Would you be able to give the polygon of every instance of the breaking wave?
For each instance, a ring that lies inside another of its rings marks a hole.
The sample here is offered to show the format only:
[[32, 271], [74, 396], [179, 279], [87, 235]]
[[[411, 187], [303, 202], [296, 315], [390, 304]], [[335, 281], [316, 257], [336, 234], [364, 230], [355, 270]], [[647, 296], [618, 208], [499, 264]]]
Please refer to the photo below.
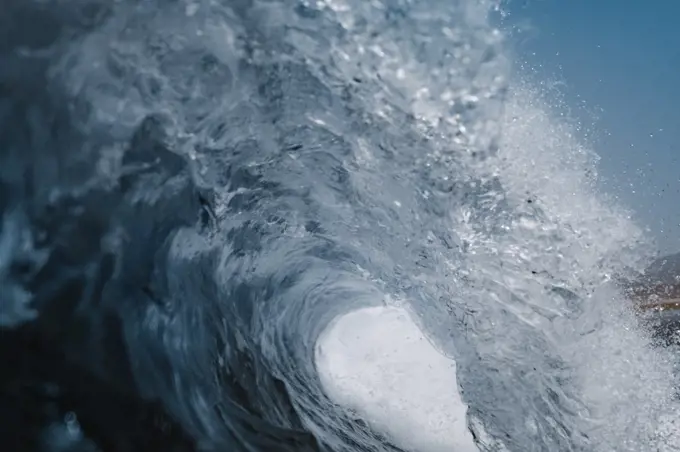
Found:
[[[514, 73], [501, 33], [491, 25], [496, 4], [474, 0], [220, 0], [70, 1], [8, 0], [0, 20], [0, 204], [3, 231], [0, 237], [2, 434], [11, 450], [136, 450], [397, 451], [408, 447], [383, 426], [399, 419], [377, 420], [343, 405], [323, 383], [315, 357], [317, 340], [335, 319], [363, 307], [406, 307], [434, 344], [457, 364], [451, 386], [467, 405], [466, 425], [480, 451], [679, 451], [672, 354], [656, 346], [634, 319], [616, 278], [643, 270], [655, 250], [625, 209], [597, 190], [597, 155], [581, 143], [576, 126], [564, 120], [547, 95]], [[423, 404], [410, 407], [426, 421], [433, 409]], [[412, 437], [429, 435], [426, 428], [412, 431]]]

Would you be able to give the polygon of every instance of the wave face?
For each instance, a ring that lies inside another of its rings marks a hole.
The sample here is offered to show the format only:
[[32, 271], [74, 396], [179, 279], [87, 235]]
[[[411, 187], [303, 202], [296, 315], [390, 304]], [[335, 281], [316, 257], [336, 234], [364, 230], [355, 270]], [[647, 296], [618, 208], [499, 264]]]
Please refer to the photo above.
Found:
[[501, 34], [490, 25], [494, 4], [470, 0], [185, 1], [9, 0], [0, 19], [0, 207], [3, 216], [0, 246], [2, 397], [2, 437], [18, 450], [84, 450], [329, 451], [399, 451], [399, 445], [358, 415], [335, 404], [323, 391], [313, 358], [316, 339], [335, 317], [360, 307], [407, 304], [439, 347], [457, 360], [458, 383], [468, 409], [468, 426], [482, 451], [601, 451], [680, 450], [671, 424], [677, 420], [671, 352], [653, 347], [614, 283], [617, 275], [643, 269], [653, 249], [627, 212], [595, 189], [597, 156], [578, 142], [578, 130], [564, 120], [545, 95], [530, 84], [513, 81]]

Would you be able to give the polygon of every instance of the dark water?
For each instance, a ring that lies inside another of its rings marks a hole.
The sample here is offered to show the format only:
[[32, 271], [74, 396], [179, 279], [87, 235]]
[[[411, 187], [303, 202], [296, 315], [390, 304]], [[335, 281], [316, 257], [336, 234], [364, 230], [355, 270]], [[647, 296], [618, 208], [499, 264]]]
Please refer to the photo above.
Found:
[[335, 405], [322, 390], [312, 357], [316, 339], [331, 319], [354, 308], [382, 303], [387, 298], [408, 300], [460, 367], [460, 383], [480, 450], [542, 451], [639, 450], [657, 440], [657, 418], [668, 413], [671, 383], [667, 355], [653, 350], [626, 310], [614, 308], [621, 296], [610, 282], [614, 273], [642, 268], [651, 254], [639, 230], [606, 197], [591, 193], [592, 156], [573, 143], [529, 89], [508, 92], [507, 62], [483, 5], [472, 1], [319, 2], [273, 1], [71, 1], [5, 0], [0, 15], [0, 304], [0, 443], [5, 451], [398, 451], [398, 446], [359, 415]]

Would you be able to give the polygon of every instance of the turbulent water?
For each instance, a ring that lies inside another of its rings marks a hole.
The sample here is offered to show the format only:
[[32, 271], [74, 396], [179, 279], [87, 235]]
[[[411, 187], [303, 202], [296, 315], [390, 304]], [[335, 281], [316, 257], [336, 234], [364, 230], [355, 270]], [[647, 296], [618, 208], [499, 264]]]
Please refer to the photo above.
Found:
[[597, 190], [596, 155], [579, 141], [579, 129], [566, 121], [549, 96], [515, 74], [501, 33], [492, 26], [495, 5], [481, 0], [138, 0], [5, 0], [0, 17], [0, 312], [2, 375], [0, 435], [11, 450], [397, 451], [403, 446], [355, 412], [335, 404], [322, 387], [313, 355], [317, 338], [334, 318], [356, 308], [381, 305], [409, 306], [438, 346], [457, 361], [458, 386], [468, 408], [467, 422], [481, 451], [680, 451], [671, 351], [656, 347], [637, 323], [616, 283], [617, 276], [640, 271], [653, 256], [653, 248], [627, 212]]

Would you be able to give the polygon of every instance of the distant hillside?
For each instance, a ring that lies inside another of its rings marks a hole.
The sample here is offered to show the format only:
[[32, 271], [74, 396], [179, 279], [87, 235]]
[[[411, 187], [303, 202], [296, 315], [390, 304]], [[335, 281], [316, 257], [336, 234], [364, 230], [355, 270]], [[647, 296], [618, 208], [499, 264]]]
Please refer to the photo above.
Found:
[[643, 315], [644, 318], [651, 322], [655, 337], [663, 341], [660, 343], [680, 345], [680, 294], [680, 252], [660, 258], [655, 261], [648, 267], [643, 276], [627, 288], [628, 294]]
[[680, 284], [680, 253], [669, 255], [658, 259], [651, 264], [646, 271], [646, 276], [655, 281], [662, 284]]
[[642, 277], [631, 283], [623, 283], [632, 298], [644, 304], [650, 303], [656, 298], [658, 302], [671, 301], [675, 303], [680, 301], [680, 252], [660, 258], [653, 262], [647, 269]]

